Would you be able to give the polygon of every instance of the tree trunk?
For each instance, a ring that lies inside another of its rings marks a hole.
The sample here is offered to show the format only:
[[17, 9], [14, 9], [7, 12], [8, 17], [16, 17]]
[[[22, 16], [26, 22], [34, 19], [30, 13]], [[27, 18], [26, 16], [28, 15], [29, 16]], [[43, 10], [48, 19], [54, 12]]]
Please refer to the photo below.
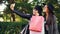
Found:
[[13, 12], [12, 11], [11, 16], [14, 23], [15, 20], [15, 16]]

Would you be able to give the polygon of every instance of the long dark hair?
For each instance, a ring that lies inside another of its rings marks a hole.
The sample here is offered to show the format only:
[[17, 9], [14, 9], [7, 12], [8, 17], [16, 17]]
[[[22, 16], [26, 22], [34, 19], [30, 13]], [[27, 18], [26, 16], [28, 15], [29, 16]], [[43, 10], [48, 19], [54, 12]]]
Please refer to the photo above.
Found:
[[54, 13], [53, 10], [54, 12], [54, 8], [52, 4], [47, 4], [49, 10], [48, 13], [48, 17], [47, 21], [46, 21], [48, 25], [52, 24], [54, 19], [54, 15], [53, 17]]
[[34, 9], [38, 10], [39, 16], [42, 16], [42, 7], [38, 5], [36, 5]]
[[49, 11], [48, 13], [54, 15], [54, 11], [53, 13], [54, 9], [53, 5], [49, 3], [50, 4], [47, 4]]

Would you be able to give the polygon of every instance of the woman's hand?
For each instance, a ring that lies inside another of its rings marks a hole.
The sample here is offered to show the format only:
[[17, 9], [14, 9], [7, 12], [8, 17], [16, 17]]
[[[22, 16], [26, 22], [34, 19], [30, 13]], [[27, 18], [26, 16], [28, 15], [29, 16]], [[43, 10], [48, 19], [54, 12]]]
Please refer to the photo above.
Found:
[[11, 3], [10, 8], [12, 10], [14, 10], [15, 4], [16, 3], [12, 4]]

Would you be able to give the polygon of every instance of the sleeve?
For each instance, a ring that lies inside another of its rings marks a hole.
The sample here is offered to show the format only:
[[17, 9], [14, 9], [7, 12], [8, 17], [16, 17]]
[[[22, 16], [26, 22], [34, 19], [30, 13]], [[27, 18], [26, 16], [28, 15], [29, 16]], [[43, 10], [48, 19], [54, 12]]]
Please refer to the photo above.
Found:
[[53, 26], [54, 30], [54, 34], [59, 34], [58, 27], [58, 25], [56, 21], [57, 21], [56, 16], [54, 16], [54, 22]]
[[33, 15], [21, 13], [20, 11], [14, 10], [13, 9], [14, 13], [16, 13], [18, 15], [22, 17], [30, 20], [30, 19], [32, 16]]

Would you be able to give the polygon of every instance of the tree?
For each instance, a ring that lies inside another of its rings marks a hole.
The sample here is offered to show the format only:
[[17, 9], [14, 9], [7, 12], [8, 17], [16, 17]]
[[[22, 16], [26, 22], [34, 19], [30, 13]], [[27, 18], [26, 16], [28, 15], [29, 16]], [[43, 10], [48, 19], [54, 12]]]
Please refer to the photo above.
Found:
[[[14, 11], [9, 10], [11, 11], [10, 14], [11, 12], [11, 17], [14, 23], [15, 19], [15, 16], [13, 12]], [[15, 3], [15, 1], [13, 0], [8, 0], [9, 4]], [[9, 7], [10, 7], [10, 6], [9, 5]]]

